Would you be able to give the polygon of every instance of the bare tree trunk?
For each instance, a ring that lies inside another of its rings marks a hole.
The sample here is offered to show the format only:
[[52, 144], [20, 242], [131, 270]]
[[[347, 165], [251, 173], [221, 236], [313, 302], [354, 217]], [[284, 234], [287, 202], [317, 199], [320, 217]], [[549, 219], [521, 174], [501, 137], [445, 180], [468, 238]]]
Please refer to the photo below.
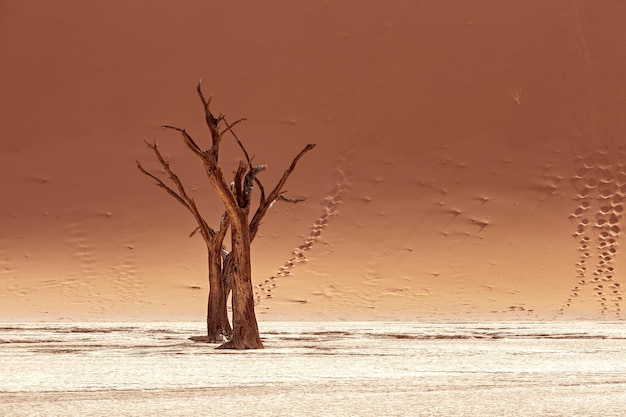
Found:
[[[215, 117], [210, 109], [211, 98], [206, 100], [199, 83], [196, 90], [202, 102], [207, 126], [211, 134], [212, 146], [204, 151], [185, 129], [167, 125], [162, 127], [180, 132], [187, 147], [201, 159], [210, 183], [224, 204], [226, 211], [220, 222], [220, 228], [217, 232], [209, 227], [199, 211], [193, 198], [188, 194], [179, 178], [170, 168], [170, 164], [159, 151], [156, 142], [147, 144], [154, 152], [158, 160], [170, 179], [176, 185], [176, 191], [158, 177], [146, 170], [137, 161], [137, 166], [140, 171], [154, 180], [164, 190], [192, 213], [198, 224], [197, 230], [202, 234], [209, 251], [209, 270], [210, 290], [207, 305], [207, 326], [208, 338], [212, 341], [228, 333], [230, 329], [226, 307], [226, 299], [230, 288], [232, 288], [233, 320], [232, 338], [220, 348], [251, 349], [263, 348], [259, 333], [254, 308], [254, 297], [251, 276], [251, 242], [258, 230], [262, 219], [273, 204], [279, 199], [285, 199], [283, 187], [301, 157], [316, 146], [312, 144], [307, 144], [294, 159], [272, 191], [266, 196], [265, 191], [257, 175], [267, 169], [267, 165], [253, 166], [249, 154], [232, 129], [245, 118], [238, 120], [231, 124], [227, 123], [223, 115]], [[234, 180], [229, 186], [218, 164], [220, 142], [228, 131], [233, 135], [244, 154], [246, 161], [240, 161]], [[221, 249], [224, 236], [230, 224], [232, 250], [228, 265], [221, 269]], [[255, 183], [260, 192], [260, 202], [250, 224], [248, 217], [250, 212], [251, 196]]]
[[222, 278], [221, 255], [221, 248], [208, 248], [209, 272], [209, 291], [207, 311], [207, 334], [209, 343], [221, 343], [224, 339], [232, 334], [232, 330], [228, 320], [226, 298], [226, 290]]
[[258, 325], [255, 314], [253, 290], [251, 276], [251, 245], [250, 234], [247, 222], [247, 216], [241, 212], [239, 221], [234, 221], [231, 226], [231, 232], [233, 264], [232, 270], [233, 274], [232, 302], [233, 306], [233, 331], [231, 339], [219, 347], [223, 349], [262, 349], [263, 345], [259, 335]]

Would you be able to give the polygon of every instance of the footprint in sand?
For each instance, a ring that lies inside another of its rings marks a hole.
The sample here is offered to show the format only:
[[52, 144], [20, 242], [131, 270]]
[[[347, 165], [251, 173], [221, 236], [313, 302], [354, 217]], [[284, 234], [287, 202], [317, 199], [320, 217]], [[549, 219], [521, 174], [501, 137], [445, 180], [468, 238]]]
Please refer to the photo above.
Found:
[[327, 226], [331, 218], [338, 214], [338, 210], [344, 197], [351, 187], [352, 181], [351, 165], [352, 161], [352, 152], [345, 152], [339, 159], [339, 164], [336, 172], [337, 180], [334, 186], [328, 194], [321, 202], [321, 214], [315, 221], [308, 236], [303, 243], [292, 251], [292, 255], [278, 270], [276, 274], [260, 283], [255, 286], [255, 301], [258, 305], [263, 298], [272, 298], [271, 290], [277, 286], [276, 281], [277, 279], [291, 275], [291, 270], [299, 264], [308, 262], [305, 252], [310, 250], [319, 239]]
[[145, 298], [146, 287], [142, 279], [139, 277], [138, 272], [135, 250], [138, 234], [136, 230], [127, 230], [127, 241], [121, 245], [118, 250], [119, 255], [115, 258], [115, 263], [110, 272], [112, 279], [112, 284], [115, 294], [115, 301], [122, 305], [143, 305]]
[[72, 253], [78, 264], [78, 276], [74, 276], [64, 281], [61, 289], [61, 293], [71, 304], [88, 306], [87, 311], [100, 311], [98, 300], [89, 296], [94, 294], [96, 289], [95, 284], [101, 277], [101, 273], [90, 242], [88, 227], [86, 226], [87, 218], [81, 218], [80, 213], [73, 213], [67, 221], [66, 225], [67, 235], [67, 242], [71, 247]]
[[[626, 156], [623, 151], [611, 152], [607, 150], [583, 156], [575, 163], [578, 167], [571, 182], [579, 193], [573, 199], [579, 203], [569, 217], [572, 221], [580, 219], [575, 225], [576, 231], [572, 234], [578, 241], [579, 257], [575, 265], [578, 285], [572, 288], [560, 311], [562, 313], [578, 299], [584, 290], [590, 290], [597, 300], [602, 316], [612, 312], [616, 318], [621, 316], [621, 287], [615, 276], [615, 264], [620, 252], [618, 243], [622, 233], [623, 201], [626, 194], [626, 175], [622, 161]], [[588, 276], [590, 259], [595, 259], [593, 277]], [[596, 218], [592, 225], [589, 217]], [[582, 190], [576, 185], [585, 184]]]
[[13, 295], [21, 296], [23, 294], [19, 285], [18, 276], [15, 271], [13, 264], [7, 252], [8, 239], [0, 238], [0, 297], [4, 295], [7, 296], [15, 296]]

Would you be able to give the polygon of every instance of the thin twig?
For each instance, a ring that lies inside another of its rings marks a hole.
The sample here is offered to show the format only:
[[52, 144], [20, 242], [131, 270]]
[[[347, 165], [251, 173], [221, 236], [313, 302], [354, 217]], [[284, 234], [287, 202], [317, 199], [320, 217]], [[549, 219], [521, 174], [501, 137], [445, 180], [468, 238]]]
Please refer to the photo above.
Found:
[[290, 203], [299, 203], [301, 202], [306, 201], [306, 198], [290, 198], [286, 196], [285, 197], [285, 192], [283, 192], [278, 195], [277, 200], [278, 200]]
[[[244, 118], [237, 120], [232, 124], [230, 124], [226, 121], [225, 116], [221, 116], [224, 121], [227, 127], [219, 133], [220, 137], [222, 137], [225, 133], [230, 132], [232, 132], [232, 129], [238, 124], [248, 119]], [[248, 157], [244, 149], [244, 154], [245, 152], [246, 154], [246, 158], [248, 162], [249, 163], [251, 162], [250, 161]]]
[[200, 98], [202, 102], [205, 115], [205, 120], [211, 134], [213, 147], [215, 148], [219, 147], [219, 144], [221, 140], [218, 129], [218, 125], [223, 116], [215, 118], [210, 110], [210, 104], [212, 99], [212, 95], [208, 100], [204, 97], [201, 87], [201, 82], [199, 82], [197, 86], [197, 91]]
[[243, 152], [247, 162], [250, 167], [251, 165], [251, 159], [245, 147], [232, 128], [236, 125], [234, 124], [247, 119], [241, 119], [231, 125], [231, 123], [230, 125], [224, 116], [224, 121], [228, 129], [223, 132], [229, 131], [236, 141], [238, 145], [241, 149]]
[[137, 162], [139, 169], [147, 175], [156, 180], [158, 185], [165, 189], [191, 212], [196, 220], [201, 230], [200, 231], [207, 244], [216, 232], [210, 228], [200, 213], [193, 199], [187, 193], [180, 179], [171, 169], [169, 164], [162, 155], [159, 150], [156, 142], [152, 143], [145, 141], [146, 145], [153, 150], [157, 159], [176, 186], [178, 193], [177, 193], [155, 176], [149, 173], [141, 167], [141, 165]]
[[156, 185], [163, 189], [185, 207], [190, 210], [190, 208], [181, 196], [168, 186], [160, 179], [148, 171], [144, 169], [140, 162], [136, 161], [137, 166], [140, 171], [144, 174], [156, 181]]
[[202, 150], [193, 139], [186, 131], [187, 130], [183, 129], [174, 126], [168, 125], [164, 125], [161, 127], [168, 129], [174, 130], [180, 132], [187, 145], [197, 154], [200, 155], [202, 154]]

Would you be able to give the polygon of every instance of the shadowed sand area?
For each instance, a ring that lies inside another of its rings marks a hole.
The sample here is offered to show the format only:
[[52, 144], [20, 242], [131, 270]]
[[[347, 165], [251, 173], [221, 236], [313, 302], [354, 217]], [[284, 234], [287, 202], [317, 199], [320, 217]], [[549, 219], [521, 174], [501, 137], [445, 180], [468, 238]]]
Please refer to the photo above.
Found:
[[[231, 119], [248, 118], [237, 130], [256, 162], [270, 165], [262, 177], [273, 184], [304, 143], [317, 143], [316, 149], [302, 161], [286, 186], [290, 196], [308, 198], [300, 204], [276, 204], [266, 218], [252, 251], [260, 320], [305, 319], [402, 319], [475, 317], [509, 319], [567, 317], [621, 317], [623, 278], [623, 206], [626, 193], [626, 87], [623, 70], [626, 57], [626, 4], [618, 1], [463, 1], [431, 2], [321, 1], [299, 2], [110, 1], [100, 2], [0, 2], [0, 47], [6, 64], [0, 70], [0, 191], [0, 315], [9, 321], [18, 318], [88, 320], [134, 319], [195, 320], [204, 316], [207, 287], [205, 250], [199, 236], [188, 238], [195, 225], [190, 215], [136, 171], [135, 158], [158, 171], [142, 140], [156, 140], [211, 222], [217, 223], [222, 212], [200, 167], [175, 135], [159, 128], [163, 123], [184, 127], [201, 141], [209, 139], [194, 88], [200, 78], [216, 109]], [[224, 142], [225, 173], [234, 168], [240, 156], [234, 142]]]

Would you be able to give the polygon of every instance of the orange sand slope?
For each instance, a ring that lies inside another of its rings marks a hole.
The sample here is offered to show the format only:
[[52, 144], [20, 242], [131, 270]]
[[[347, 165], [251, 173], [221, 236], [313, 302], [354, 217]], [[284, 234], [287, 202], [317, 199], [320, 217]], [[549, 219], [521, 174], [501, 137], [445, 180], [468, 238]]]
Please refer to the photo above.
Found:
[[[200, 168], [175, 135], [158, 127], [164, 123], [184, 127], [200, 142], [208, 139], [194, 88], [199, 79], [214, 98], [214, 111], [249, 120], [237, 130], [258, 163], [270, 165], [262, 180], [272, 185], [304, 143], [317, 142], [317, 148], [303, 159], [287, 185], [288, 195], [308, 198], [303, 204], [275, 204], [254, 244], [254, 279], [263, 298], [258, 308], [261, 319], [392, 319], [557, 317], [561, 308], [565, 317], [620, 317], [623, 280], [623, 199], [626, 194], [626, 110], [624, 1], [541, 1], [504, 2], [492, 0], [432, 2], [377, 1], [243, 2], [203, 2], [111, 1], [101, 3], [69, 1], [0, 3], [0, 45], [6, 65], [0, 66], [0, 191], [0, 316], [6, 319], [202, 319], [207, 287], [205, 250], [199, 236], [188, 238], [195, 225], [191, 216], [135, 169], [135, 158], [154, 171], [158, 167], [142, 140], [156, 140], [214, 225], [222, 210]], [[225, 172], [232, 170], [241, 155], [230, 140], [224, 147]]]

